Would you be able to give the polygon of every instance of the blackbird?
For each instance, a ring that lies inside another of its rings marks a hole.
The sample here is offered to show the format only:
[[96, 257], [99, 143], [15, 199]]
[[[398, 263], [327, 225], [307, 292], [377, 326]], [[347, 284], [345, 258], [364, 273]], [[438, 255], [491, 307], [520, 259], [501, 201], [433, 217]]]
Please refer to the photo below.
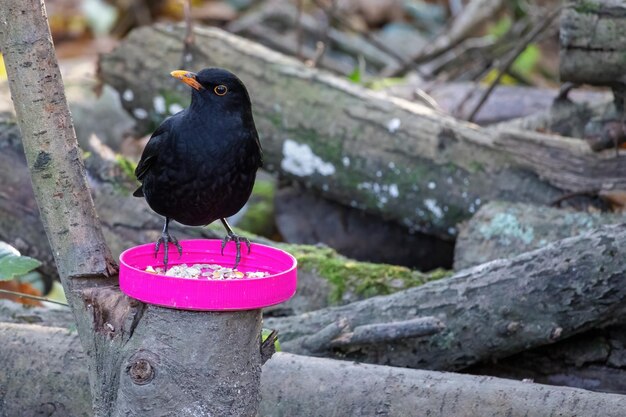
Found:
[[262, 150], [254, 122], [249, 95], [243, 83], [232, 72], [217, 68], [208, 68], [195, 73], [181, 70], [173, 71], [171, 75], [192, 87], [190, 106], [165, 120], [153, 133], [143, 152], [134, 174], [142, 184], [132, 195], [144, 198], [153, 211], [165, 217], [162, 233], [155, 246], [155, 258], [162, 244], [164, 249], [164, 264], [167, 271], [169, 243], [174, 244], [182, 256], [182, 248], [176, 238], [169, 234], [168, 227], [171, 220], [190, 226], [208, 225], [219, 218], [228, 232], [221, 245], [222, 253], [229, 240], [236, 244], [235, 269], [241, 260], [241, 242], [245, 243], [250, 252], [250, 241], [235, 234], [226, 219], [239, 211], [248, 200], [255, 181], [257, 169], [262, 166]]

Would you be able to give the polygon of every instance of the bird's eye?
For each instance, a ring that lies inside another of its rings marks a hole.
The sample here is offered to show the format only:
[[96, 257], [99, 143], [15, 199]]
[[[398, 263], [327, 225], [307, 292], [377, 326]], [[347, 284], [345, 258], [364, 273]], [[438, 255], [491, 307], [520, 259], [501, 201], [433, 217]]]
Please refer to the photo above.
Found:
[[216, 95], [220, 96], [224, 96], [228, 91], [228, 88], [224, 85], [218, 85], [214, 87], [214, 91]]

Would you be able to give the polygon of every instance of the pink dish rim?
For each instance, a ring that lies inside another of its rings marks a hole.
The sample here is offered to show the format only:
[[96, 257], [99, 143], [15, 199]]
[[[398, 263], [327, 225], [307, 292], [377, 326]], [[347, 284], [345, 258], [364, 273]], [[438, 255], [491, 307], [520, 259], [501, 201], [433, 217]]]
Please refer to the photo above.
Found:
[[[294, 295], [297, 281], [297, 259], [291, 254], [281, 249], [257, 243], [251, 243], [252, 254], [255, 247], [261, 251], [260, 258], [250, 257], [250, 265], [253, 269], [255, 261], [264, 262], [274, 253], [281, 256], [279, 263], [290, 265], [287, 269], [274, 272], [270, 267], [271, 276], [261, 277], [218, 280], [206, 279], [192, 279], [151, 273], [129, 263], [129, 258], [145, 256], [147, 250], [153, 250], [155, 244], [145, 244], [128, 248], [120, 254], [120, 287], [125, 294], [144, 302], [170, 308], [203, 311], [223, 311], [246, 310], [266, 307], [282, 303]], [[193, 239], [180, 242], [184, 249], [185, 244], [193, 247], [188, 252], [196, 254], [200, 252], [218, 250], [217, 258], [222, 256], [219, 252], [220, 239]], [[221, 264], [219, 260], [213, 258], [205, 260], [189, 260], [185, 262], [172, 262], [171, 264], [215, 263]], [[156, 286], [151, 289], [138, 287], [148, 280]], [[224, 257], [234, 256], [234, 244], [231, 248], [224, 251]], [[178, 254], [174, 248], [170, 247], [171, 258], [177, 258]], [[242, 254], [242, 264], [245, 264], [245, 255]], [[240, 290], [242, 295], [237, 295], [234, 290]], [[203, 245], [202, 249], [198, 251], [198, 245]], [[242, 252], [247, 250], [243, 244]], [[159, 283], [165, 287], [159, 289]]]

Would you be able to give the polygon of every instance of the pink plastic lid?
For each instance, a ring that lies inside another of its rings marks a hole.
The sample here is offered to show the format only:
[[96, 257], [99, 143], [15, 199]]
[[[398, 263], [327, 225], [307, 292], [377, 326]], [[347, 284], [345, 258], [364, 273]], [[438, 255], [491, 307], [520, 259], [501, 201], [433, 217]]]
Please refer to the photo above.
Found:
[[[128, 249], [120, 255], [119, 285], [122, 291], [129, 296], [144, 302], [178, 309], [211, 311], [256, 309], [273, 305], [286, 301], [295, 294], [297, 279], [296, 267], [297, 261], [293, 256], [286, 252], [269, 246], [252, 243], [249, 254], [244, 243], [241, 248], [241, 260], [237, 270], [244, 272], [267, 272], [271, 275], [261, 278], [250, 278], [217, 280], [204, 277], [198, 278], [178, 278], [144, 271], [147, 266], [162, 267], [163, 253], [161, 248], [157, 257], [154, 256], [154, 244], [145, 244]], [[181, 264], [216, 264], [232, 268], [236, 252], [234, 243], [229, 242], [221, 256], [221, 240], [187, 240], [179, 242], [184, 250], [180, 258], [177, 249], [171, 244], [169, 248], [169, 267]]]

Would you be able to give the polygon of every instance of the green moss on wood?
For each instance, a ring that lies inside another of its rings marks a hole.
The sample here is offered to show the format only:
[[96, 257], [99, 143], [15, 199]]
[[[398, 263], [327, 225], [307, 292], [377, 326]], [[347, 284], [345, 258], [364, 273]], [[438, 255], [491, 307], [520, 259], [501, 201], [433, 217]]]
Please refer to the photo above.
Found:
[[592, 14], [596, 13], [601, 9], [601, 5], [592, 1], [584, 0], [579, 0], [573, 7], [576, 12], [584, 14]]
[[[413, 270], [402, 266], [356, 261], [339, 254], [333, 249], [327, 246], [280, 243], [270, 241], [235, 227], [234, 232], [253, 241], [276, 247], [293, 255], [298, 260], [298, 270], [314, 272], [322, 278], [326, 279], [331, 285], [332, 290], [329, 296], [329, 303], [335, 304], [341, 301], [345, 295], [352, 294], [362, 298], [393, 293], [431, 281], [451, 276], [452, 271], [441, 269], [437, 269], [427, 273]], [[225, 234], [223, 228], [219, 222], [215, 222], [207, 227], [219, 236]]]
[[401, 266], [355, 261], [338, 254], [334, 249], [328, 247], [307, 245], [279, 244], [279, 247], [295, 256], [298, 261], [299, 269], [304, 270], [314, 271], [322, 277], [328, 280], [332, 287], [329, 302], [334, 303], [340, 302], [345, 294], [355, 294], [361, 297], [368, 297], [388, 294], [423, 284], [429, 281], [442, 278], [449, 275], [450, 271], [438, 270], [428, 273], [424, 273]]

